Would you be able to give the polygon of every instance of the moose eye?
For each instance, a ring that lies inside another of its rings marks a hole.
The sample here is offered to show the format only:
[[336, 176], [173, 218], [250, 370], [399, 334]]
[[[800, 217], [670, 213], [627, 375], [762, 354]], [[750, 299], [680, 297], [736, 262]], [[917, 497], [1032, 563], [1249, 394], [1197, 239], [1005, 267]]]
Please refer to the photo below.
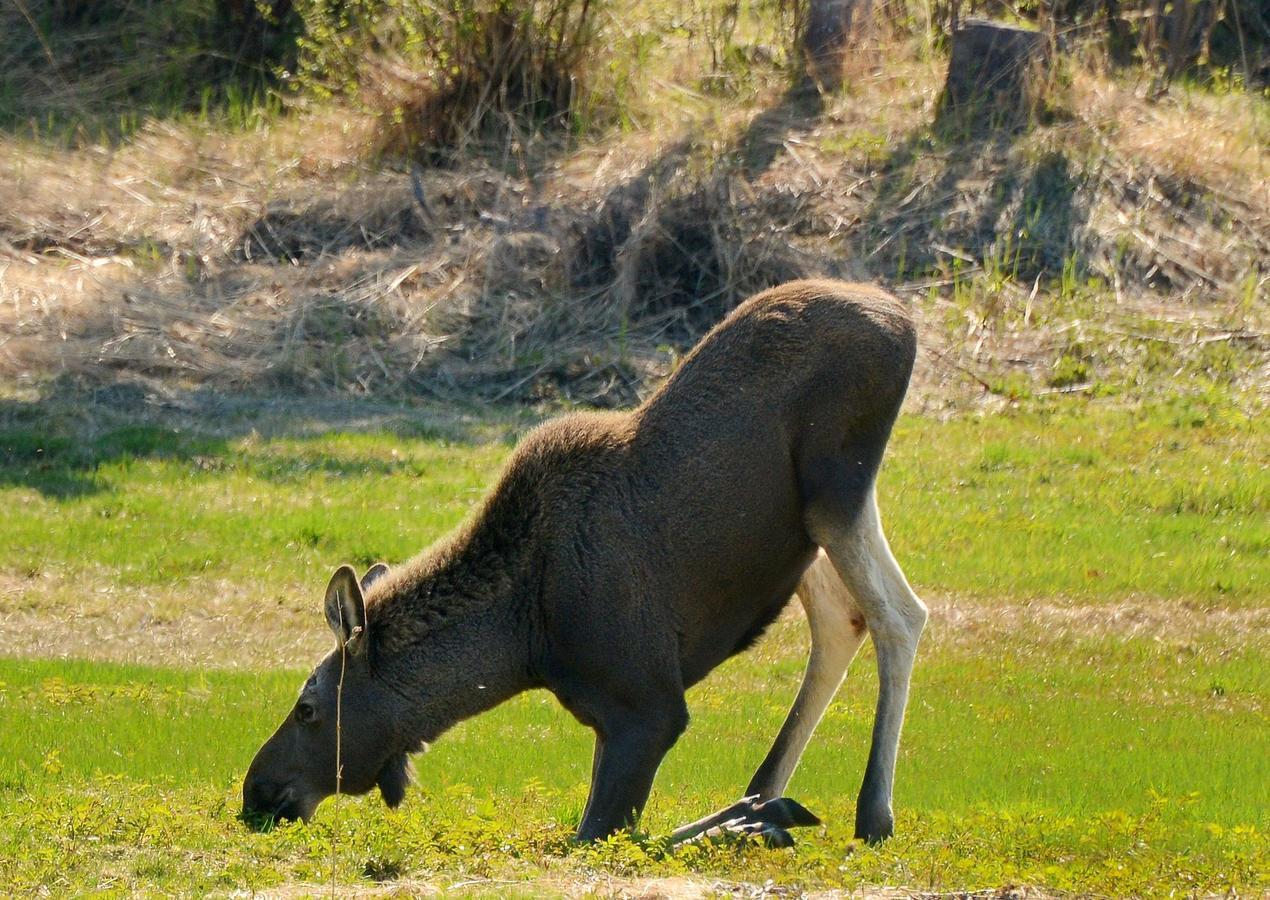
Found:
[[301, 701], [297, 703], [295, 711], [295, 717], [298, 722], [302, 724], [310, 724], [316, 721], [317, 715], [315, 707], [310, 703], [306, 701]]

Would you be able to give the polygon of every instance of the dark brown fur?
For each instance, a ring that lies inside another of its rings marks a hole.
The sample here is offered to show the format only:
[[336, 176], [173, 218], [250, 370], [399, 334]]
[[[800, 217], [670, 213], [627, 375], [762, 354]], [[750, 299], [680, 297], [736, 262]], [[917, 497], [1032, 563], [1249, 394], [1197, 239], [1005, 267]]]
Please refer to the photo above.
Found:
[[[577, 413], [548, 422], [524, 438], [482, 508], [455, 535], [370, 585], [365, 593], [365, 675], [401, 699], [382, 711], [392, 725], [364, 738], [385, 745], [366, 765], [378, 767], [468, 717], [530, 687], [549, 687], [577, 718], [597, 731], [597, 772], [579, 836], [596, 837], [632, 821], [643, 804], [659, 761], [687, 723], [684, 690], [755, 639], [787, 602], [818, 547], [807, 531], [808, 508], [830, 496], [837, 512], [850, 517], [870, 489], [908, 381], [915, 353], [915, 330], [897, 301], [876, 287], [806, 280], [771, 289], [743, 303], [705, 338], [661, 389], [629, 413]], [[369, 786], [373, 771], [356, 781]]]

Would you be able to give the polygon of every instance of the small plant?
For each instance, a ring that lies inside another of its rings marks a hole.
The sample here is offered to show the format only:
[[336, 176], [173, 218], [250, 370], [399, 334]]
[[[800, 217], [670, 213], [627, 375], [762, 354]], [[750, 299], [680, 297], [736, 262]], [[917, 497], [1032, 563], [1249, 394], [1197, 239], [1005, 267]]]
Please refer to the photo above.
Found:
[[594, 64], [603, 6], [586, 0], [537, 0], [523, 5], [505, 0], [356, 0], [334, 5], [318, 0], [306, 0], [298, 6], [304, 22], [297, 84], [325, 97], [335, 93], [357, 96], [385, 112], [388, 129], [380, 150], [393, 155], [415, 155], [422, 149], [452, 148], [475, 142], [504, 146], [509, 139], [523, 140], [543, 129], [568, 127], [576, 110], [586, 108], [585, 96]]
[[1049, 379], [1049, 384], [1057, 389], [1088, 383], [1092, 376], [1092, 371], [1088, 362], [1074, 355], [1065, 353], [1056, 360], [1053, 367], [1053, 371]]

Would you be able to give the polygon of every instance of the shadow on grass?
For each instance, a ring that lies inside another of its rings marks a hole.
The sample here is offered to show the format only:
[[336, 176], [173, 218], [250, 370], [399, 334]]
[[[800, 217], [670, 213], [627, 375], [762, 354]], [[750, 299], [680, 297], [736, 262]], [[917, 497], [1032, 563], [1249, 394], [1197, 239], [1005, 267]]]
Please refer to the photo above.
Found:
[[784, 148], [786, 139], [791, 132], [809, 129], [819, 120], [824, 110], [824, 98], [812, 80], [805, 78], [789, 88], [777, 104], [757, 115], [734, 143], [729, 152], [739, 156], [742, 174], [750, 181], [758, 177], [770, 167]]
[[[149, 317], [112, 364], [144, 375], [187, 375], [243, 365], [218, 383], [257, 393], [342, 389], [410, 397], [492, 396], [531, 400], [584, 389], [592, 402], [628, 405], [639, 398], [623, 359], [607, 366], [605, 355], [564, 357], [559, 364], [532, 356], [500, 358], [507, 336], [489, 333], [490, 321], [529, 297], [545, 305], [559, 265], [573, 305], [610, 303], [621, 265], [636, 276], [629, 289], [639, 300], [629, 315], [630, 322], [686, 348], [745, 295], [810, 273], [802, 258], [777, 237], [773, 216], [789, 227], [798, 210], [751, 202], [735, 180], [759, 178], [777, 158], [790, 131], [810, 127], [821, 114], [822, 100], [812, 85], [792, 87], [772, 109], [761, 112], [722, 154], [721, 177], [700, 178], [687, 172], [693, 142], [680, 140], [612, 190], [591, 214], [545, 202], [520, 204], [514, 185], [494, 172], [475, 178], [439, 170], [377, 174], [364, 185], [329, 196], [278, 200], [236, 237], [234, 260], [298, 268], [359, 251], [373, 251], [338, 279], [345, 284], [373, 284], [383, 271], [401, 272], [407, 263], [391, 254], [395, 250], [447, 260], [482, 249], [487, 278], [470, 292], [477, 302], [495, 299], [440, 352], [418, 340], [396, 340], [419, 326], [413, 309], [381, 303], [378, 293], [343, 289], [293, 298], [246, 321], [246, 336], [223, 340], [215, 328], [208, 331], [206, 346], [178, 346], [176, 358], [166, 354], [163, 335], [174, 318], [216, 316], [225, 306], [236, 305], [235, 317], [247, 315], [239, 301], [251, 287], [234, 268], [201, 282], [149, 293], [141, 307]], [[82, 323], [80, 333], [120, 339], [118, 315], [103, 303], [100, 314]], [[108, 383], [116, 375], [99, 361], [83, 362], [82, 375]], [[553, 340], [551, 315], [533, 323]], [[533, 348], [538, 337], [531, 331], [519, 346]], [[83, 240], [75, 233], [59, 240]]]
[[0, 78], [0, 131], [63, 145], [95, 141], [126, 141], [150, 118], [169, 118], [193, 113], [244, 127], [270, 107], [269, 94], [278, 68], [293, 66], [300, 22], [290, 0], [275, 0], [271, 3], [192, 0], [29, 0], [24, 3], [0, 4], [0, 34], [4, 34], [6, 67]]
[[916, 129], [890, 151], [879, 164], [881, 188], [863, 218], [859, 247], [871, 269], [896, 280], [944, 271], [950, 261], [997, 266], [1013, 279], [1057, 278], [1072, 259], [1081, 271], [1086, 270], [1084, 230], [1087, 214], [1077, 195], [1081, 186], [1064, 151], [1051, 149], [1038, 159], [1021, 160], [1012, 151], [1026, 132], [1014, 127], [992, 127], [941, 113], [932, 125]]
[[520, 411], [439, 411], [367, 401], [313, 400], [288, 397], [263, 398], [231, 397], [204, 390], [158, 397], [136, 383], [118, 383], [89, 391], [55, 381], [41, 397], [31, 400], [0, 399], [0, 486], [27, 487], [56, 500], [69, 500], [111, 490], [99, 474], [100, 467], [133, 460], [160, 459], [181, 461], [206, 472], [238, 467], [272, 483], [292, 483], [319, 473], [337, 476], [409, 474], [423, 477], [427, 472], [416, 460], [332, 455], [299, 448], [271, 448], [267, 454], [245, 454], [237, 443], [246, 436], [314, 442], [335, 433], [389, 434], [404, 440], [425, 440], [475, 445], [503, 436], [506, 441], [536, 419]]
[[695, 141], [691, 136], [675, 142], [637, 172], [612, 188], [588, 218], [576, 226], [570, 251], [570, 280], [574, 289], [588, 293], [616, 293], [633, 328], [659, 322], [662, 335], [681, 347], [689, 346], [742, 299], [766, 287], [820, 272], [773, 235], [794, 226], [797, 213], [765, 200], [755, 200], [745, 185], [756, 181], [775, 163], [791, 133], [813, 127], [823, 113], [824, 101], [814, 83], [807, 79], [789, 88], [775, 105], [759, 114], [698, 173], [692, 164]]

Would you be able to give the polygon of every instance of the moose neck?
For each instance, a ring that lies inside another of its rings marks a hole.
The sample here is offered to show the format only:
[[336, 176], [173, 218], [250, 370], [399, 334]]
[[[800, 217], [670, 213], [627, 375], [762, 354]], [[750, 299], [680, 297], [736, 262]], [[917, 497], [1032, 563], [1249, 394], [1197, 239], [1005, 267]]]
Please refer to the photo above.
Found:
[[403, 706], [399, 721], [403, 734], [412, 742], [432, 742], [452, 726], [499, 704], [532, 686], [528, 673], [527, 653], [515, 642], [507, 629], [488, 622], [465, 620], [430, 635], [419, 643], [411, 653], [402, 655], [387, 666], [385, 674], [402, 698]]
[[374, 668], [402, 699], [398, 719], [402, 732], [411, 741], [432, 741], [451, 726], [537, 685], [531, 673], [530, 650], [534, 596], [530, 561], [533, 541], [500, 527], [498, 504], [490, 504], [467, 526], [443, 544], [428, 551], [386, 578], [383, 591], [376, 591], [368, 611], [375, 649]]

